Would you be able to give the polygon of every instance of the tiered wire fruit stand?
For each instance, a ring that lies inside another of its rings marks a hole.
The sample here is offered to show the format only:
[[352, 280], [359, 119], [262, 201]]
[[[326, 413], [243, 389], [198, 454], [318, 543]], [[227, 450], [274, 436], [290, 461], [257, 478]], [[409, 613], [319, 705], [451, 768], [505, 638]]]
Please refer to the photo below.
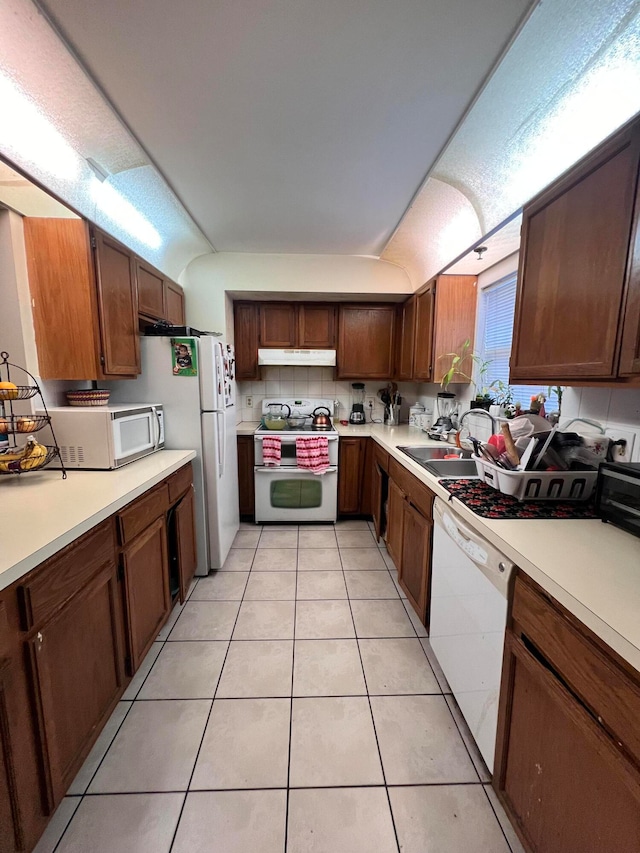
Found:
[[[8, 446], [4, 451], [0, 449], [0, 475], [21, 474], [42, 470], [56, 458], [60, 459], [61, 477], [66, 480], [67, 474], [62, 461], [49, 414], [39, 385], [35, 377], [24, 368], [9, 361], [9, 353], [3, 350], [0, 354], [0, 435], [8, 436]], [[36, 397], [40, 398], [41, 405], [44, 415], [16, 414], [14, 410], [14, 403]], [[35, 439], [34, 434], [46, 428], [51, 432], [52, 444], [42, 444]], [[23, 443], [19, 443], [19, 436], [27, 440]]]

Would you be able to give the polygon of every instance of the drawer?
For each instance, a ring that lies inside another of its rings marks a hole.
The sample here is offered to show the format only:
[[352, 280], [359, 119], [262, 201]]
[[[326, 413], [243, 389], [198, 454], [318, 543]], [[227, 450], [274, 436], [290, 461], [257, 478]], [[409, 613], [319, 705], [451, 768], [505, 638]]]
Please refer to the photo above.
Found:
[[166, 513], [169, 507], [169, 489], [166, 481], [160, 485], [136, 500], [118, 513], [120, 544], [125, 544], [130, 541], [159, 517]]
[[519, 574], [516, 579], [512, 609], [513, 629], [517, 636], [524, 636], [556, 670], [561, 679], [606, 730], [640, 762], [640, 679], [633, 678], [613, 658], [608, 656], [583, 625], [580, 629], [573, 621], [573, 617], [565, 617], [554, 600], [537, 590], [528, 579]]
[[192, 464], [188, 463], [173, 474], [167, 480], [169, 491], [169, 502], [172, 505], [184, 494], [191, 485], [193, 481], [193, 475]]
[[389, 475], [404, 492], [409, 500], [418, 511], [427, 519], [432, 519], [432, 512], [434, 497], [434, 493], [417, 478], [406, 469], [403, 465], [393, 458], [390, 458], [389, 465]]
[[109, 519], [64, 549], [41, 565], [18, 586], [22, 626], [24, 630], [29, 630], [42, 624], [87, 583], [100, 568], [111, 562], [115, 564], [116, 550], [113, 521]]
[[389, 455], [378, 443], [374, 441], [374, 461], [379, 464], [381, 469], [388, 473], [389, 469]]

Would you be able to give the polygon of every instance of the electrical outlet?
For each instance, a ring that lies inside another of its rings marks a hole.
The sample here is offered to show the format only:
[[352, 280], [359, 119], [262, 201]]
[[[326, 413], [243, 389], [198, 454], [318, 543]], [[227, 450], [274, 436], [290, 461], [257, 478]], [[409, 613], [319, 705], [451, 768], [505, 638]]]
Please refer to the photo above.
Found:
[[368, 408], [372, 408], [374, 407], [376, 402], [376, 398], [373, 396], [366, 396], [365, 399], [365, 406]]
[[245, 399], [245, 404], [246, 408], [252, 408], [253, 406], [253, 398], [251, 395], [247, 395]]
[[612, 457], [613, 461], [618, 462], [630, 462], [632, 458], [634, 443], [636, 436], [635, 431], [622, 427], [611, 426], [605, 429], [605, 435], [611, 438], [614, 442], [622, 439], [626, 441], [626, 446], [618, 446], [613, 448]]

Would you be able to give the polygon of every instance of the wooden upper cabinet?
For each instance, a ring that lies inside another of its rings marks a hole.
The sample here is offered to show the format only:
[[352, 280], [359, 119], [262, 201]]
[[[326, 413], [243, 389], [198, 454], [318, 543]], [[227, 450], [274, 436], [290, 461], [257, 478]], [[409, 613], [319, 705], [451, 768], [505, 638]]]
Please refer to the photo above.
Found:
[[394, 373], [394, 341], [395, 305], [340, 305], [337, 356], [337, 374], [339, 379], [389, 379]]
[[297, 346], [301, 348], [309, 349], [336, 348], [336, 309], [334, 305], [314, 304], [299, 304], [297, 308], [298, 317]]
[[[459, 353], [465, 342], [469, 339], [470, 345], [469, 350], [472, 351], [474, 346], [477, 303], [477, 277], [470, 275], [441, 275], [436, 279], [435, 312], [433, 338], [433, 361], [432, 382], [440, 383], [450, 364], [447, 354], [454, 352]], [[472, 369], [472, 362], [469, 355], [461, 364], [462, 374], [455, 374], [452, 381], [468, 384]]]
[[628, 283], [627, 300], [624, 313], [622, 333], [619, 375], [625, 377], [640, 376], [640, 182], [636, 194], [634, 222], [628, 268]]
[[413, 379], [414, 373], [414, 362], [416, 338], [416, 296], [409, 299], [397, 308], [396, 331], [396, 367], [395, 378], [400, 381], [409, 381]]
[[138, 310], [140, 315], [155, 320], [163, 319], [165, 315], [165, 290], [164, 277], [142, 260], [136, 259], [135, 267], [138, 291]]
[[625, 127], [525, 207], [523, 215], [522, 240], [511, 365], [511, 379], [529, 382], [616, 378], [622, 337], [624, 342], [620, 372], [632, 374], [640, 370], [638, 338], [640, 306], [637, 251], [631, 251], [631, 263], [627, 265], [636, 197], [640, 146], [640, 121]]
[[260, 346], [278, 348], [295, 348], [297, 339], [296, 305], [289, 303], [275, 303], [264, 302], [259, 305], [260, 326], [259, 339]]
[[167, 321], [174, 325], [185, 325], [185, 301], [184, 292], [181, 286], [168, 280], [165, 280], [165, 313]]
[[257, 353], [259, 344], [258, 339], [258, 303], [244, 302], [237, 302], [234, 306], [234, 336], [236, 380], [246, 380], [259, 379], [259, 374]]
[[413, 379], [427, 382], [431, 382], [433, 378], [433, 338], [435, 311], [435, 280], [428, 284], [426, 288], [415, 297], [415, 331], [414, 350]]
[[[29, 279], [40, 376], [44, 379], [102, 379], [137, 375], [140, 371], [137, 295], [134, 257], [125, 247], [95, 229], [92, 234], [87, 223], [79, 219], [51, 219], [26, 217], [24, 224]], [[95, 245], [92, 253], [92, 237]]]
[[138, 313], [135, 268], [135, 259], [129, 250], [95, 228], [93, 238], [100, 321], [100, 335], [102, 346], [102, 371], [107, 376], [134, 375], [141, 373], [138, 331]]
[[96, 379], [101, 376], [97, 298], [88, 224], [79, 219], [25, 217], [23, 221], [30, 292], [40, 377], [44, 379]]

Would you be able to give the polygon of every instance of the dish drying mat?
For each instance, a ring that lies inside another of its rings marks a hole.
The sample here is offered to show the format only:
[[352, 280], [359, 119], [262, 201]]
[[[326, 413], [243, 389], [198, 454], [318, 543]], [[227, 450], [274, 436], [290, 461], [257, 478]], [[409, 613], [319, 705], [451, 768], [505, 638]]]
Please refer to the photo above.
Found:
[[548, 501], [522, 502], [513, 497], [502, 493], [482, 482], [468, 479], [445, 479], [438, 480], [440, 484], [472, 511], [482, 517], [496, 519], [594, 519], [599, 517], [592, 501]]

